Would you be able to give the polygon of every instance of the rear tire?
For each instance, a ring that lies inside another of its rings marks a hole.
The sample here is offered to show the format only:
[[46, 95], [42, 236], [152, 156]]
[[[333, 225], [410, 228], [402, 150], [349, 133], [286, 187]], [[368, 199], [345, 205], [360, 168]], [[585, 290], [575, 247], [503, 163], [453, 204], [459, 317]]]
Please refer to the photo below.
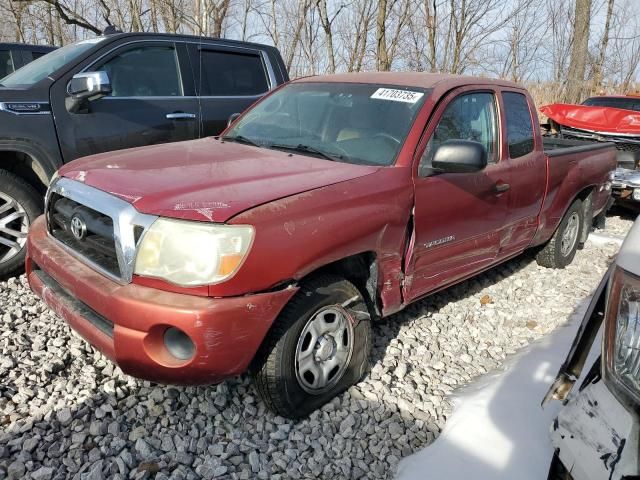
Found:
[[26, 238], [29, 227], [42, 212], [43, 199], [34, 188], [21, 178], [16, 175], [5, 170], [0, 170], [0, 278], [4, 278], [21, 272], [24, 267], [26, 248]]
[[581, 200], [576, 200], [569, 208], [553, 236], [543, 248], [536, 256], [537, 263], [542, 266], [549, 268], [563, 268], [571, 263], [579, 246], [580, 240], [584, 226], [584, 214]]
[[253, 381], [258, 393], [269, 409], [281, 416], [294, 419], [306, 416], [360, 380], [368, 370], [372, 339], [370, 316], [363, 295], [351, 282], [336, 276], [328, 275], [309, 280], [302, 285], [300, 291], [289, 301], [272, 327], [259, 352], [252, 370]]

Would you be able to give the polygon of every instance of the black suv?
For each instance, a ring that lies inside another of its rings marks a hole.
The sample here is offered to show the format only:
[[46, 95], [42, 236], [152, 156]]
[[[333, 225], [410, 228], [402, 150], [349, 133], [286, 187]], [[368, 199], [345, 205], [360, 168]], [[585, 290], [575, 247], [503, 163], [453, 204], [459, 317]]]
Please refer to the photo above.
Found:
[[34, 60], [35, 60], [55, 49], [55, 47], [49, 46], [42, 46], [14, 43], [0, 43], [0, 79], [11, 73]]
[[0, 277], [22, 269], [27, 232], [31, 222], [42, 212], [43, 197], [52, 174], [64, 163], [83, 156], [119, 149], [186, 140], [218, 134], [224, 129], [230, 116], [245, 109], [268, 91], [288, 80], [286, 68], [278, 51], [274, 47], [244, 42], [167, 34], [120, 33], [78, 42], [58, 49], [0, 80]]

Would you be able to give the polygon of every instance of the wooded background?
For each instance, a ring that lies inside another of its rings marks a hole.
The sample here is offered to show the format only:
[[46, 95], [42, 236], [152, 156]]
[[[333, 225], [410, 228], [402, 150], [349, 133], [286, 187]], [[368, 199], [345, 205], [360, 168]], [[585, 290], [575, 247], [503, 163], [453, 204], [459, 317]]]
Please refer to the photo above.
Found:
[[124, 31], [174, 32], [245, 40], [273, 44], [279, 48], [292, 76], [362, 70], [396, 70], [437, 71], [502, 77], [527, 84], [539, 102], [565, 101], [576, 102], [593, 93], [625, 93], [635, 89], [640, 55], [640, 0], [206, 0], [0, 0], [0, 40], [60, 45], [96, 35], [110, 24]]

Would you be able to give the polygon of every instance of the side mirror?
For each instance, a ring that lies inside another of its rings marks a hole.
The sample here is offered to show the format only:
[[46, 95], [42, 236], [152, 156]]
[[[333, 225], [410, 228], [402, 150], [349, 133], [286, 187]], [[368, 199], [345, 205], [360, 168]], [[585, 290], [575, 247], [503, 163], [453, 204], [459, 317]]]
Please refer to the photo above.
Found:
[[102, 97], [111, 93], [112, 89], [109, 77], [107, 73], [103, 71], [85, 72], [74, 75], [68, 85], [67, 90], [69, 95], [66, 100], [67, 110], [72, 113], [82, 113], [88, 110], [88, 102]]
[[438, 147], [434, 154], [432, 162], [432, 168], [437, 171], [445, 173], [470, 173], [479, 171], [485, 168], [487, 164], [487, 153], [485, 148], [480, 142], [465, 140], [447, 140]]
[[241, 113], [234, 113], [230, 115], [228, 119], [227, 127], [231, 126], [235, 121], [235, 120], [241, 116]]

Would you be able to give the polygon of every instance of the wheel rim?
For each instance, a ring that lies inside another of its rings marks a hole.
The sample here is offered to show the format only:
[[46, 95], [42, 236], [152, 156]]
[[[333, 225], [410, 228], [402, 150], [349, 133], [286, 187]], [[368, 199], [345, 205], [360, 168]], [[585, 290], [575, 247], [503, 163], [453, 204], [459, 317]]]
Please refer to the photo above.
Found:
[[29, 224], [29, 219], [23, 206], [15, 199], [3, 193], [0, 193], [0, 262], [6, 262], [10, 260], [20, 253], [26, 243]]
[[568, 220], [561, 239], [561, 254], [565, 257], [569, 255], [573, 249], [577, 241], [578, 237], [579, 224], [580, 220], [578, 214], [574, 212], [570, 216]]
[[302, 330], [297, 343], [295, 361], [295, 369], [298, 382], [302, 389], [311, 394], [320, 394], [329, 390], [341, 379], [350, 361], [353, 349], [353, 326], [346, 311], [342, 307], [336, 306], [323, 308], [314, 314]]

